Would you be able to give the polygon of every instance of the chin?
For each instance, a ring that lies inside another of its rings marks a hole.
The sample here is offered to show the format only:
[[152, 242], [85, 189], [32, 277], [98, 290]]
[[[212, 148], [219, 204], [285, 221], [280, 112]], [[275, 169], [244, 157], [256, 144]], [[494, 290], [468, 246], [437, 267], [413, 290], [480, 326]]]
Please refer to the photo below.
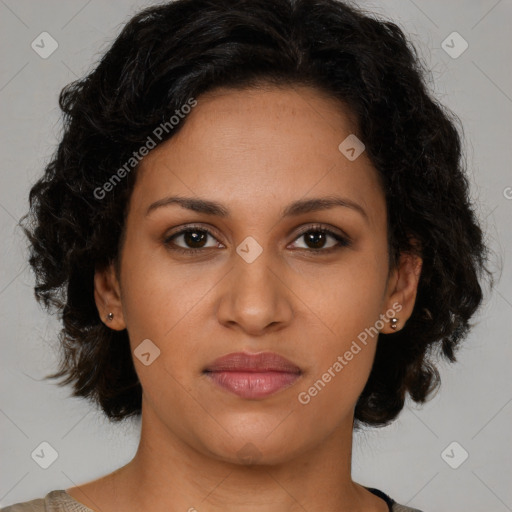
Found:
[[279, 435], [268, 435], [268, 430], [257, 435], [253, 431], [252, 435], [235, 436], [231, 437], [221, 445], [211, 446], [209, 448], [210, 453], [216, 458], [225, 462], [242, 466], [260, 466], [277, 465], [288, 462], [306, 449], [304, 446], [290, 445], [291, 437]]

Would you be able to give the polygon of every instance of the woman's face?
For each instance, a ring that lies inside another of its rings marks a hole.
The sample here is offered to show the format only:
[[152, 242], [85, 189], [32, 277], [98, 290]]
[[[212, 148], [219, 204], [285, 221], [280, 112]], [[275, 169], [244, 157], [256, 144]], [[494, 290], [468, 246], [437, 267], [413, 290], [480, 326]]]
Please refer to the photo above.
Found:
[[[398, 273], [388, 276], [386, 200], [367, 155], [352, 137], [339, 150], [339, 145], [357, 129], [340, 104], [307, 87], [240, 90], [218, 89], [199, 97], [177, 135], [152, 150], [141, 163], [129, 207], [120, 271], [120, 309], [111, 325], [128, 330], [135, 365], [143, 390], [143, 420], [165, 435], [211, 457], [231, 462], [255, 460], [279, 462], [305, 452], [341, 432], [351, 429], [355, 404], [369, 376], [376, 347], [375, 331], [393, 332], [386, 321], [408, 303], [407, 289], [396, 291]], [[252, 354], [273, 352], [299, 367], [299, 373], [279, 372], [272, 366], [231, 371], [205, 372], [218, 357], [241, 352]], [[198, 211], [167, 199], [175, 196], [219, 205]], [[341, 203], [327, 208], [316, 201], [327, 198]]]

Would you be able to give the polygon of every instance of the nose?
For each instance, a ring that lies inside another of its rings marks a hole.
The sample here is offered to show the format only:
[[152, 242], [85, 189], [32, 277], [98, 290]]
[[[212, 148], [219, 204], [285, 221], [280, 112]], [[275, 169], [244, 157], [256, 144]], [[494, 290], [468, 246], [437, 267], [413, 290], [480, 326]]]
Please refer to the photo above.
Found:
[[292, 321], [294, 311], [292, 302], [293, 294], [286, 282], [285, 273], [277, 262], [266, 255], [269, 251], [264, 251], [250, 264], [237, 254], [233, 259], [234, 268], [229, 272], [219, 288], [219, 300], [217, 312], [218, 320], [223, 325], [231, 328], [236, 327], [253, 336], [258, 336], [271, 331], [282, 329]]

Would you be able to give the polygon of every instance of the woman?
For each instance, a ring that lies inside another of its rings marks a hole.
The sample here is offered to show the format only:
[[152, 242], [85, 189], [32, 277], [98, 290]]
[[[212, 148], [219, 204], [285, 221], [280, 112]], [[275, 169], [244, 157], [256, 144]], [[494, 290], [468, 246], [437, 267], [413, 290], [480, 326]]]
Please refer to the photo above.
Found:
[[141, 415], [142, 425], [138, 452], [128, 464], [96, 480], [3, 509], [10, 512], [30, 510], [131, 511], [411, 511], [380, 490], [362, 486], [350, 478], [353, 428], [388, 425], [402, 410], [406, 394], [423, 403], [439, 384], [439, 374], [429, 355], [437, 345], [450, 362], [481, 302], [483, 278], [490, 276], [483, 236], [469, 200], [469, 187], [461, 165], [461, 142], [451, 115], [428, 95], [419, 61], [400, 29], [335, 0], [180, 0], [144, 10], [130, 21], [93, 72], [63, 89], [59, 103], [65, 115], [65, 131], [55, 157], [30, 193], [31, 215], [26, 231], [32, 245], [30, 262], [37, 275], [36, 296], [46, 307], [61, 309], [63, 358], [56, 375], [74, 387], [74, 395], [91, 398], [113, 422]]

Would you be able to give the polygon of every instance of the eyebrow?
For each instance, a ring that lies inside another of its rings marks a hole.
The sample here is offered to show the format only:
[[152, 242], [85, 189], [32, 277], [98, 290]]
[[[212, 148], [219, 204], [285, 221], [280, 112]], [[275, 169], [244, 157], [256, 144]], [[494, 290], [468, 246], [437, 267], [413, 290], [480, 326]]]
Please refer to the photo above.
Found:
[[[346, 207], [358, 212], [369, 222], [369, 218], [367, 212], [357, 203], [349, 199], [335, 196], [328, 196], [326, 197], [298, 200], [288, 205], [281, 213], [281, 217], [284, 218], [322, 210], [330, 209], [336, 207]], [[176, 204], [186, 209], [200, 213], [222, 217], [230, 217], [230, 210], [223, 205], [217, 202], [209, 200], [190, 197], [170, 196], [156, 201], [149, 206], [146, 212], [146, 216], [156, 209], [171, 205]]]

